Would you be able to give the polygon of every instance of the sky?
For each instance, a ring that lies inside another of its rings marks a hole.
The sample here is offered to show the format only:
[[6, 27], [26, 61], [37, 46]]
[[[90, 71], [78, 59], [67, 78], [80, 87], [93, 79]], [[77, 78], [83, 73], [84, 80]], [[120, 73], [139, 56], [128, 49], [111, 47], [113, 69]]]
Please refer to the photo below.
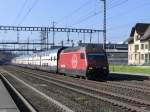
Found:
[[[56, 27], [62, 27], [81, 28], [96, 29], [100, 30], [103, 29], [103, 2], [99, 0], [0, 0], [0, 25], [4, 25], [9, 26], [7, 25], [15, 26], [19, 25], [20, 26], [52, 26], [52, 22], [54, 21]], [[149, 12], [150, 6], [150, 0], [107, 0], [107, 42], [117, 43], [120, 42], [124, 41], [129, 37], [131, 29], [136, 23], [141, 22], [146, 23], [150, 23], [150, 16], [148, 12]], [[0, 31], [0, 41], [16, 40], [16, 32], [14, 32]], [[22, 38], [26, 40], [25, 37], [30, 38], [30, 40], [38, 40], [40, 36], [36, 33], [31, 32], [27, 32], [29, 33], [20, 34]], [[56, 41], [59, 41], [63, 39], [66, 39], [66, 34], [58, 34], [57, 37]], [[72, 34], [71, 38], [77, 40], [80, 38], [79, 35]], [[97, 38], [96, 38], [92, 40], [96, 42], [97, 42]], [[100, 36], [102, 42], [102, 33]], [[87, 40], [88, 42], [88, 37]]]

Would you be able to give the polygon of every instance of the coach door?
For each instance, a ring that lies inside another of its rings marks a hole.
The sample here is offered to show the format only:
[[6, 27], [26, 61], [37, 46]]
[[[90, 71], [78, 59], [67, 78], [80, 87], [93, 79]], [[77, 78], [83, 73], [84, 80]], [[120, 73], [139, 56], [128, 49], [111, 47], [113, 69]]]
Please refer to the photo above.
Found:
[[40, 58], [39, 62], [40, 60], [40, 67], [41, 65], [41, 55]]

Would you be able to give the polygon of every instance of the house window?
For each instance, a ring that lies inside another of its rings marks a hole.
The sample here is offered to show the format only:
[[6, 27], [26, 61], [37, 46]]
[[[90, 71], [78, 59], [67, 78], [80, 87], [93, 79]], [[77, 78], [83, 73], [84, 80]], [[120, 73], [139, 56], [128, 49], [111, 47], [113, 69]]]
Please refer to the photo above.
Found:
[[132, 47], [130, 45], [130, 51], [132, 51]]
[[141, 60], [144, 60], [144, 54], [141, 54]]
[[135, 45], [135, 53], [138, 49], [139, 51], [139, 45]]
[[141, 44], [141, 49], [144, 49], [144, 44]]
[[145, 54], [145, 61], [147, 64], [148, 60], [148, 54]]
[[150, 51], [150, 40], [148, 44], [149, 49]]
[[145, 49], [148, 49], [148, 44], [145, 44]]
[[137, 34], [136, 39], [137, 41], [139, 36]]
[[132, 55], [129, 55], [129, 60], [132, 60]]
[[137, 54], [135, 54], [135, 61], [137, 58]]

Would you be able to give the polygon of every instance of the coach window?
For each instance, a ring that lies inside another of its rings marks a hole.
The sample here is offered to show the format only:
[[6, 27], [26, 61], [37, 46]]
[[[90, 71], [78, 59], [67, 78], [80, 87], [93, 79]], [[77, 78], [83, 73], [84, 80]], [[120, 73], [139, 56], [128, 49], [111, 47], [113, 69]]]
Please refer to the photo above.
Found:
[[54, 55], [54, 61], [56, 61], [56, 57]]
[[81, 59], [85, 59], [85, 57], [84, 53], [81, 53], [80, 56]]

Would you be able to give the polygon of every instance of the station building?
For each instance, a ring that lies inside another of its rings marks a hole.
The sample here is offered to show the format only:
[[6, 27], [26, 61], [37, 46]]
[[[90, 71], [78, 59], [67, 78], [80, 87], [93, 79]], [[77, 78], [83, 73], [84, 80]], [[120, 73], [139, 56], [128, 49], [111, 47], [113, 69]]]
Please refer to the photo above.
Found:
[[150, 65], [150, 23], [137, 23], [132, 29], [130, 34], [130, 38], [128, 40], [128, 64], [131, 65]]

